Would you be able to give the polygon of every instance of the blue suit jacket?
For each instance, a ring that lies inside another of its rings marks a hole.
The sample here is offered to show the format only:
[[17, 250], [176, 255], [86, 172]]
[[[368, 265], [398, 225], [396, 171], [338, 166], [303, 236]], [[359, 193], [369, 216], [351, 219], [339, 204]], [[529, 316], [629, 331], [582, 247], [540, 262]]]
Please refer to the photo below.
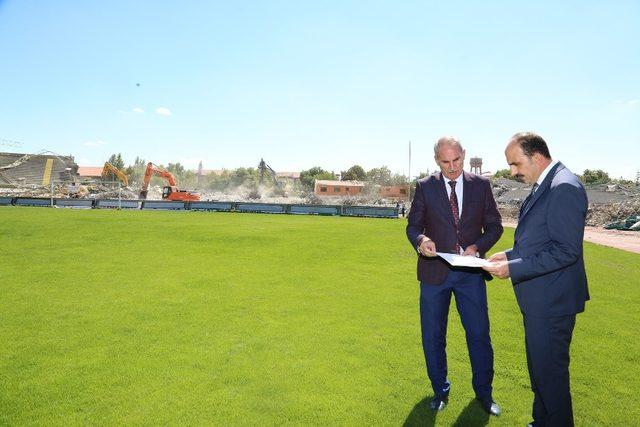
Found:
[[583, 239], [587, 205], [586, 191], [576, 176], [561, 163], [557, 163], [547, 175], [520, 216], [515, 235], [513, 248], [506, 251], [511, 278], [519, 306], [524, 314], [537, 317], [550, 317], [563, 316], [582, 312], [589, 297], [583, 255]]
[[[455, 253], [455, 244], [458, 239], [463, 249], [472, 244], [477, 245], [480, 256], [484, 257], [485, 253], [499, 240], [503, 231], [501, 220], [491, 188], [489, 180], [471, 173], [463, 172], [463, 200], [462, 211], [457, 230], [456, 229], [447, 192], [442, 174], [438, 172], [431, 176], [418, 180], [408, 219], [406, 234], [414, 250], [417, 250], [418, 243], [425, 235], [434, 241], [438, 252]], [[429, 257], [419, 256], [417, 268], [418, 280], [429, 284], [442, 284], [450, 271], [450, 266], [439, 257]], [[486, 276], [487, 280], [491, 278], [490, 274]]]

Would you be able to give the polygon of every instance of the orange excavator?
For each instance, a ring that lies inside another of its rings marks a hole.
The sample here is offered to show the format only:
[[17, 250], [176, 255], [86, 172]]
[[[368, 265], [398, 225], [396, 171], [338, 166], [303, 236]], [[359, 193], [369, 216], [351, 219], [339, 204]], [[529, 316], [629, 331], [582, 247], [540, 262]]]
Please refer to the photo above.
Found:
[[149, 162], [146, 168], [143, 182], [143, 186], [140, 193], [140, 199], [146, 199], [148, 190], [149, 184], [153, 175], [166, 179], [169, 185], [164, 187], [162, 193], [162, 198], [166, 200], [177, 201], [196, 201], [200, 200], [200, 196], [196, 193], [190, 192], [186, 190], [179, 190], [174, 176], [168, 171], [163, 168], [153, 164], [152, 162]]

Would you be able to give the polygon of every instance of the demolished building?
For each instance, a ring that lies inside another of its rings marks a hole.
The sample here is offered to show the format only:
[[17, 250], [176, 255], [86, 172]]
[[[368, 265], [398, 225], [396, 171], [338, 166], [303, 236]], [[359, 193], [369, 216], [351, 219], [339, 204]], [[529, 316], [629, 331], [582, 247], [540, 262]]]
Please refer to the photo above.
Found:
[[10, 153], [2, 152], [0, 155], [0, 186], [8, 187], [31, 186], [48, 186], [53, 182], [66, 182], [73, 181], [77, 175], [78, 166], [75, 162], [73, 156], [61, 156], [51, 152], [45, 152], [36, 154], [20, 153]]

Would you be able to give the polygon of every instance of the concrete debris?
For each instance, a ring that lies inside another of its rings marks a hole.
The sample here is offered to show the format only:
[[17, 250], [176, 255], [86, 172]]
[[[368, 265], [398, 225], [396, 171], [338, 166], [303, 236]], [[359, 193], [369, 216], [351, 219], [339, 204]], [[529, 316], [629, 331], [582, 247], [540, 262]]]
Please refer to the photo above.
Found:
[[[290, 188], [285, 191], [276, 191], [269, 187], [257, 186], [259, 187], [239, 187], [233, 190], [224, 192], [199, 191], [202, 200], [217, 201], [252, 202], [286, 204], [392, 206], [396, 207], [396, 200], [380, 198], [376, 195], [366, 195], [339, 197], [319, 197], [311, 192], [297, 193]], [[589, 202], [589, 207], [586, 224], [590, 226], [602, 227], [613, 222], [625, 220], [633, 215], [640, 215], [640, 186], [615, 184], [586, 185]], [[74, 184], [69, 182], [62, 185], [56, 185], [53, 189], [53, 198], [64, 198], [120, 199], [127, 200], [139, 199], [139, 189], [131, 187], [120, 188], [102, 183], [90, 183]], [[521, 203], [528, 196], [531, 186], [505, 178], [500, 178], [492, 181], [493, 192], [505, 222], [516, 223]], [[0, 188], [0, 197], [35, 197], [46, 198], [51, 197], [51, 187], [23, 184], [16, 187]], [[162, 200], [162, 185], [149, 187], [147, 200]], [[640, 225], [631, 225], [637, 229]], [[411, 207], [407, 204], [407, 210]]]
[[[137, 191], [128, 187], [122, 187], [120, 191], [112, 186], [94, 183], [90, 184], [78, 184], [71, 183], [62, 185], [53, 185], [53, 198], [79, 198], [102, 199], [117, 199], [119, 194], [122, 199], [138, 199]], [[0, 197], [21, 197], [48, 198], [52, 196], [51, 187], [39, 186], [22, 186], [18, 188], [0, 188]], [[161, 199], [161, 188], [158, 194], [158, 199]]]
[[[631, 185], [629, 186], [602, 184], [585, 186], [589, 202], [586, 224], [590, 226], [601, 227], [609, 223], [622, 220], [632, 215], [640, 215], [640, 186]], [[530, 192], [530, 185], [502, 178], [492, 182], [495, 197], [502, 215], [507, 222], [517, 223], [520, 205]]]
[[626, 220], [626, 218], [633, 216], [640, 215], [640, 198], [633, 199], [623, 202], [607, 204], [590, 204], [587, 216], [587, 225], [598, 226], [603, 226], [613, 222]]

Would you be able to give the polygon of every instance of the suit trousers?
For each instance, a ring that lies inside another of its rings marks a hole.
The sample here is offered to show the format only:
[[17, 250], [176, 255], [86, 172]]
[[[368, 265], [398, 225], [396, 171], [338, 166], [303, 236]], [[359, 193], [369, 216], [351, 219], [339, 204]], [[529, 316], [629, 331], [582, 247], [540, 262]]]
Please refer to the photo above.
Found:
[[443, 284], [435, 285], [421, 282], [420, 307], [422, 341], [428, 375], [435, 395], [443, 396], [449, 393], [450, 383], [447, 377], [446, 336], [449, 308], [452, 294], [454, 295], [457, 309], [466, 335], [466, 339], [472, 371], [472, 385], [477, 398], [490, 399], [492, 395], [492, 383], [494, 374], [493, 363], [493, 351], [489, 334], [490, 330], [488, 314], [486, 285], [481, 273], [473, 271], [451, 270]]
[[527, 361], [532, 390], [534, 394], [532, 414], [536, 426], [573, 426], [573, 418], [569, 371], [570, 356], [569, 351], [576, 315], [572, 314], [567, 316], [544, 318], [523, 315]]

